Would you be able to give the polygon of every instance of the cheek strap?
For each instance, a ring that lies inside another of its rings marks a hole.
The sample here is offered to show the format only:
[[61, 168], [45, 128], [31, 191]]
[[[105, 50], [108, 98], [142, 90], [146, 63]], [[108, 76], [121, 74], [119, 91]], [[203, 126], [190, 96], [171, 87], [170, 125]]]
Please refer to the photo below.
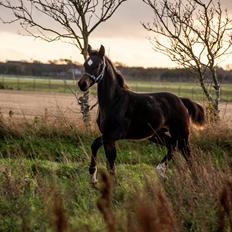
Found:
[[86, 75], [90, 77], [94, 82], [95, 83], [97, 83], [101, 81], [105, 73], [106, 63], [105, 64], [105, 60], [103, 57], [103, 64], [102, 69], [99, 75], [97, 76], [91, 74], [87, 72], [84, 73], [84, 75]]

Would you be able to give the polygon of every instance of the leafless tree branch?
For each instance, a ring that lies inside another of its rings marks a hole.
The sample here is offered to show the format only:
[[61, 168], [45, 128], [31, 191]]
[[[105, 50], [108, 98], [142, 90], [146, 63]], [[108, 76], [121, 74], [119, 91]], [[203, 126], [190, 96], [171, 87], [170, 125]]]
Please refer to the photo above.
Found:
[[15, 23], [17, 20], [28, 35], [51, 42], [58, 40], [64, 39], [67, 41], [71, 40], [72, 45], [74, 40], [76, 45], [80, 50], [86, 60], [88, 41], [88, 39], [91, 33], [102, 23], [109, 19], [123, 2], [127, 0], [55, 0], [0, 0], [0, 6], [9, 9], [13, 14], [13, 19], [7, 20], [0, 18], [1, 22], [6, 23]]
[[[99, 25], [109, 19], [125, 0], [0, 0], [0, 7], [4, 7], [13, 13], [13, 18], [9, 20], [0, 18], [1, 22], [10, 24], [11, 23], [19, 22], [21, 26], [28, 35], [50, 42], [61, 40], [73, 44], [78, 48], [85, 59], [87, 58], [87, 51], [90, 35]], [[89, 120], [88, 93], [85, 93], [79, 100], [81, 101], [83, 114], [83, 119], [87, 126], [89, 125]], [[77, 95], [72, 91], [77, 99]]]
[[[228, 15], [226, 11], [222, 9], [220, 0], [210, 0], [206, 1], [198, 0], [159, 0], [142, 0], [152, 9], [154, 14], [153, 23], [144, 23], [142, 24], [145, 29], [155, 34], [155, 38], [151, 39], [154, 50], [162, 53], [168, 56], [175, 62], [182, 66], [189, 68], [196, 72], [201, 86], [209, 102], [214, 107], [214, 113], [218, 115], [218, 106], [220, 98], [220, 84], [217, 77], [216, 69], [217, 63], [221, 57], [232, 52], [232, 20]], [[206, 80], [210, 76], [214, 89], [214, 95], [209, 91]]]

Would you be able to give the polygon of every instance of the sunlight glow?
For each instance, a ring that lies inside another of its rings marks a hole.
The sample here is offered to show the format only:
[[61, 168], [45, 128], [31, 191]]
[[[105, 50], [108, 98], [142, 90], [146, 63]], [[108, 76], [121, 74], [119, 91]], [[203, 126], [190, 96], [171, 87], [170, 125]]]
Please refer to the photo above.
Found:
[[[1, 56], [0, 59], [1, 61], [12, 60], [24, 60], [29, 61], [38, 60], [44, 62], [51, 60], [63, 58], [67, 58], [82, 63], [83, 59], [78, 49], [72, 45], [61, 42], [54, 42], [50, 43], [29, 37], [19, 35], [11, 33], [1, 32], [0, 35], [0, 52]], [[175, 65], [168, 58], [163, 55], [154, 52], [150, 43], [145, 39], [135, 39], [131, 40], [131, 38], [96, 38], [90, 39], [93, 48], [98, 49], [101, 44], [105, 46], [107, 53], [107, 55], [111, 58], [113, 62], [119, 62], [129, 66], [158, 67], [174, 67]]]
[[[0, 61], [15, 60], [38, 61], [47, 62], [50, 60], [57, 60], [63, 58], [70, 59], [76, 62], [83, 63], [83, 59], [79, 50], [75, 46], [61, 42], [54, 42], [50, 43], [29, 37], [7, 32], [0, 32], [0, 55], [1, 53]], [[94, 49], [98, 49], [101, 44], [105, 46], [107, 55], [111, 58], [113, 62], [119, 62], [125, 65], [130, 66], [153, 67], [176, 67], [177, 65], [164, 55], [154, 51], [150, 42], [146, 39], [141, 37], [132, 39], [133, 38], [121, 38], [119, 37], [115, 38], [95, 37], [94, 39], [90, 38], [91, 44]], [[232, 56], [230, 55], [220, 62], [219, 66], [228, 67], [232, 62]]]

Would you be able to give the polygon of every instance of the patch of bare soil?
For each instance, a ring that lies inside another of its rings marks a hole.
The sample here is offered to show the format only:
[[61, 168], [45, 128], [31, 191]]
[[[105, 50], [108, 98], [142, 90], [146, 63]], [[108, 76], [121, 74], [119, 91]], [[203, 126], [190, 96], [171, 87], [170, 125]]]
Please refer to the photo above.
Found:
[[[76, 98], [73, 94], [54, 93], [40, 92], [16, 91], [10, 91], [0, 90], [0, 110], [1, 114], [5, 117], [10, 116], [19, 118], [23, 117], [27, 119], [31, 119], [35, 117], [41, 117], [46, 116], [46, 118], [57, 118], [62, 117], [74, 121], [80, 120], [82, 116], [80, 112], [80, 107]], [[94, 104], [97, 100], [92, 98], [89, 104]], [[96, 108], [92, 114], [93, 118], [96, 113]]]
[[[74, 122], [78, 122], [82, 116], [80, 112], [80, 107], [77, 100], [73, 94], [38, 92], [16, 91], [0, 90], [0, 111], [3, 116], [6, 117], [10, 115], [19, 118], [23, 117], [27, 119], [33, 118], [37, 116], [42, 117], [46, 115], [46, 118], [65, 118]], [[232, 125], [232, 103], [222, 103], [220, 107], [221, 111], [221, 118], [225, 121], [230, 125]], [[95, 120], [97, 112], [97, 108], [96, 106], [92, 112], [91, 110], [91, 119]], [[90, 100], [90, 105], [93, 105], [96, 101], [96, 99], [92, 97]]]

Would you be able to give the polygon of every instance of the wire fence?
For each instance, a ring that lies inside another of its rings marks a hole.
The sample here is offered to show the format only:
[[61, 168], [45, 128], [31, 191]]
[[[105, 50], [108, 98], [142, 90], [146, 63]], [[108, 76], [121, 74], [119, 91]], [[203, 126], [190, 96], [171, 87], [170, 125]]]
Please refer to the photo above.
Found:
[[[24, 76], [12, 76], [0, 75], [0, 89], [13, 90], [35, 91], [69, 93], [75, 91], [79, 91], [77, 83], [76, 79], [70, 80], [59, 78], [55, 79], [50, 77], [40, 77], [30, 76], [32, 77]], [[184, 82], [175, 82], [155, 81], [129, 80], [128, 83], [130, 89], [136, 92], [171, 92], [179, 96], [191, 98], [193, 100], [202, 101], [206, 101], [205, 96], [201, 88], [198, 83]], [[221, 98], [222, 101], [232, 101], [232, 84], [226, 84], [222, 85]], [[91, 94], [96, 95], [96, 85], [91, 90]], [[213, 95], [213, 88], [209, 84], [209, 87]]]
[[32, 76], [31, 77], [25, 76], [7, 76], [1, 75], [0, 78], [0, 89], [17, 90], [40, 91], [61, 92], [66, 92], [71, 89], [69, 88], [73, 88], [77, 85], [75, 80], [71, 80], [63, 79], [62, 78], [56, 79], [48, 77], [44, 77], [44, 78]]
[[[0, 117], [20, 119], [25, 118], [26, 120], [31, 119], [37, 121], [37, 117], [44, 121], [49, 120], [53, 121], [56, 120], [68, 120], [68, 122], [80, 123], [82, 120], [81, 108], [77, 101], [82, 95], [82, 93], [76, 85], [76, 80], [57, 79], [36, 77], [8, 76], [1, 75], [0, 78]], [[192, 100], [200, 102], [204, 105], [208, 104], [200, 87], [197, 83], [176, 82], [144, 81], [140, 80], [134, 81], [129, 80], [128, 83], [130, 89], [137, 92], [161, 92], [159, 91], [171, 92], [179, 96], [191, 98]], [[222, 118], [226, 118], [227, 121], [231, 120], [232, 106], [232, 84], [226, 84], [222, 86], [222, 102], [220, 106]], [[97, 101], [96, 96], [96, 84], [91, 88], [90, 95], [90, 107], [94, 106]], [[95, 122], [97, 114], [97, 106], [91, 112], [91, 121]]]

